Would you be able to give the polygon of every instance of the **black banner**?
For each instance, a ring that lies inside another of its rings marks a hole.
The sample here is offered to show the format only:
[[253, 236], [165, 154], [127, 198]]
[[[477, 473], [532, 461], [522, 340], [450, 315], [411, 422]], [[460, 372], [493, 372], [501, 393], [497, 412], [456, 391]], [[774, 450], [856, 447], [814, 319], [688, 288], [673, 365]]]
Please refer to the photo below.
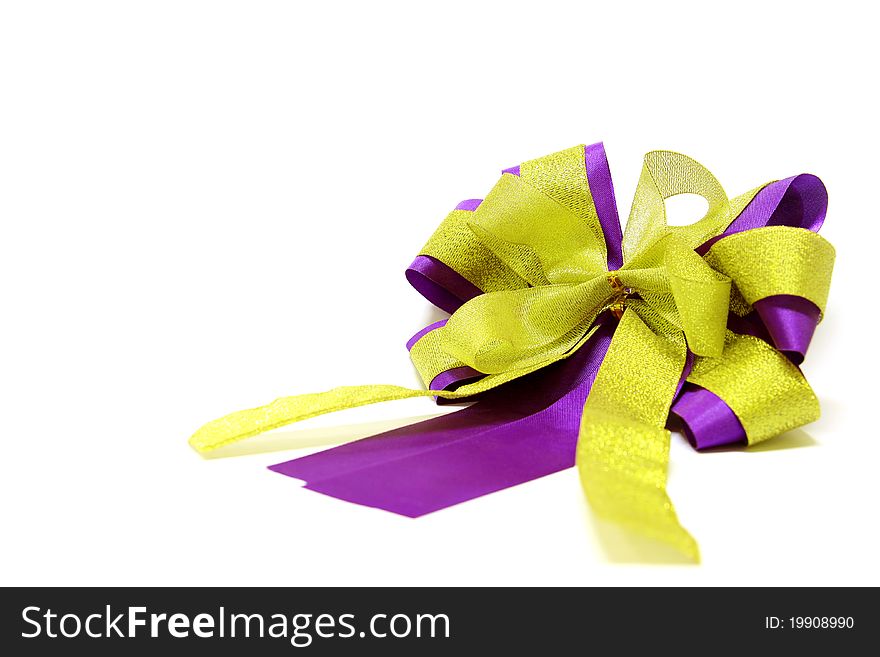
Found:
[[448, 654], [463, 648], [511, 649], [518, 654], [599, 651], [610, 645], [628, 655], [634, 650], [707, 651], [736, 648], [854, 648], [877, 634], [877, 607], [872, 589], [576, 589], [514, 588], [507, 589], [233, 588], [174, 589], [170, 588], [24, 588], [3, 590], [0, 622], [4, 654], [59, 654], [76, 648], [90, 655], [119, 655], [130, 647], [160, 649], [163, 655], [192, 654], [192, 648], [210, 650], [212, 654], [355, 654], [363, 649], [388, 654]]

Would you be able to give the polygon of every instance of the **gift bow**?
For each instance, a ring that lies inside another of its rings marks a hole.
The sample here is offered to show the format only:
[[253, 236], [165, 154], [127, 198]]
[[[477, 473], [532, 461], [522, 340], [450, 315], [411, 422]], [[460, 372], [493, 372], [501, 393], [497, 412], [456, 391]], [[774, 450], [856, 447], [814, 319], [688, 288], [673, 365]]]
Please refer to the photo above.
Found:
[[[764, 185], [731, 200], [708, 170], [686, 156], [662, 150], [646, 154], [625, 235], [621, 233], [603, 145], [573, 148], [508, 169], [485, 199], [462, 202], [439, 227], [406, 274], [412, 285], [452, 317], [423, 329], [407, 346], [428, 390], [413, 390], [396, 386], [356, 386], [277, 400], [268, 406], [232, 414], [203, 426], [189, 441], [200, 452], [314, 415], [380, 401], [427, 395], [448, 399], [491, 399], [483, 404], [502, 404], [517, 379], [529, 383], [579, 352], [596, 351], [572, 367], [598, 369], [569, 391], [580, 390], [583, 403], [577, 439], [576, 461], [588, 500], [597, 514], [672, 545], [697, 560], [697, 543], [681, 525], [665, 490], [668, 461], [670, 409], [697, 448], [745, 440], [753, 444], [818, 418], [818, 401], [798, 368], [825, 306], [834, 258], [833, 247], [816, 233], [824, 218], [827, 197], [819, 179], [806, 174]], [[703, 196], [709, 204], [705, 216], [691, 226], [673, 227], [666, 223], [665, 200], [683, 192]], [[570, 393], [546, 402], [557, 415], [543, 417], [532, 430], [550, 436]], [[395, 510], [397, 506], [367, 501], [372, 494], [354, 491], [350, 485], [338, 497]], [[528, 472], [486, 487], [486, 492], [534, 477]], [[347, 464], [352, 457], [349, 450], [334, 462]], [[285, 473], [310, 479], [295, 468]]]

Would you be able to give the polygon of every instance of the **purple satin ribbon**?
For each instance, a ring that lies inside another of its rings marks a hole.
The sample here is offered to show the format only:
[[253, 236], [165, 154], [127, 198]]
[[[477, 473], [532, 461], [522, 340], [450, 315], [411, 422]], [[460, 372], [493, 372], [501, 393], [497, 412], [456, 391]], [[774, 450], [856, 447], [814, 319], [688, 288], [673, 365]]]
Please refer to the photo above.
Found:
[[705, 449], [740, 443], [745, 440], [745, 432], [738, 418], [725, 402], [707, 389], [689, 383], [684, 386], [671, 411], [681, 422], [680, 428], [692, 446], [698, 449]]
[[[273, 471], [306, 481], [306, 488], [347, 501], [415, 517], [532, 480], [573, 466], [582, 408], [614, 333], [616, 321], [606, 313], [597, 332], [571, 357], [478, 396], [468, 408], [269, 467]], [[716, 241], [732, 233], [768, 225], [791, 225], [817, 230], [823, 221], [827, 197], [819, 179], [805, 174], [766, 186], [720, 236], [698, 249], [702, 254]], [[818, 308], [799, 297], [771, 297], [755, 304], [755, 312], [744, 318], [731, 316], [731, 329], [770, 341], [797, 362], [803, 358], [818, 317]], [[694, 360], [689, 352], [671, 414], [680, 420], [684, 434], [699, 449], [739, 442], [745, 437], [741, 424], [729, 407], [713, 393], [685, 381]], [[622, 235], [611, 177], [602, 143], [585, 147], [585, 165], [589, 187], [605, 238], [609, 271], [622, 267]], [[407, 280], [427, 299], [450, 314], [483, 291], [440, 260], [424, 255], [417, 257], [406, 271]], [[430, 390], [451, 389], [483, 375], [467, 366], [443, 371], [430, 382]], [[419, 332], [406, 344], [409, 350], [420, 338], [446, 323], [442, 319]], [[482, 201], [473, 198], [457, 205], [457, 210], [476, 211]], [[504, 174], [520, 175], [520, 166], [504, 169]]]
[[481, 290], [469, 281], [439, 260], [430, 256], [419, 255], [405, 272], [407, 279], [414, 288], [434, 305], [451, 314], [455, 312], [463, 303], [481, 294]]

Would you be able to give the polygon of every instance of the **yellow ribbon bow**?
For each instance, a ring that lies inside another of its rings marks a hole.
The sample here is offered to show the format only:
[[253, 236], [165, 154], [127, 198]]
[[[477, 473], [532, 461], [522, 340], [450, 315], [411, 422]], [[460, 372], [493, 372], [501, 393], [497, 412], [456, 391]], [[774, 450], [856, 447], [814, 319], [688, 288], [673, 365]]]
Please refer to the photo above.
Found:
[[[620, 321], [583, 410], [576, 459], [586, 496], [597, 514], [670, 544], [697, 561], [697, 543], [681, 525], [665, 490], [670, 434], [665, 425], [690, 352], [696, 357], [686, 379], [722, 397], [741, 422], [751, 444], [818, 418], [818, 401], [797, 366], [765, 341], [728, 330], [728, 314], [747, 315], [755, 302], [777, 294], [804, 297], [824, 312], [834, 258], [834, 247], [814, 232], [801, 228], [770, 226], [724, 236], [701, 256], [694, 250], [722, 233], [765, 185], [729, 200], [717, 180], [700, 164], [678, 153], [658, 151], [647, 153], [623, 240], [624, 266], [607, 271], [607, 246], [584, 170], [583, 145], [520, 165], [519, 176], [506, 173], [474, 212], [453, 211], [422, 251], [462, 274], [484, 292], [459, 307], [444, 326], [429, 333], [412, 347], [411, 356], [427, 385], [441, 372], [465, 365], [486, 375], [455, 390], [415, 390], [388, 385], [342, 387], [323, 393], [282, 398], [267, 406], [232, 414], [203, 426], [189, 441], [200, 452], [312, 416], [374, 402], [428, 395], [462, 400], [569, 357], [594, 333], [599, 316], [610, 310]], [[705, 216], [691, 226], [673, 227], [666, 222], [665, 199], [684, 193], [699, 194], [709, 203]]]

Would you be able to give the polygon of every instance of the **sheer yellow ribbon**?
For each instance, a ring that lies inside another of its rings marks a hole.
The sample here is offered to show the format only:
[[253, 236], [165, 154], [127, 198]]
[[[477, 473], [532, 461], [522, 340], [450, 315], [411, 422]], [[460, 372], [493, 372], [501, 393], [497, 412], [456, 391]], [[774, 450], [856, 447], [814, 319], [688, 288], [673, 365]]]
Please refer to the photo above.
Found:
[[[605, 271], [606, 247], [585, 175], [583, 146], [522, 164], [520, 176], [505, 174], [475, 212], [453, 211], [421, 252], [439, 258], [485, 291], [460, 307], [443, 327], [430, 333], [413, 347], [412, 358], [428, 384], [438, 372], [465, 364], [487, 376], [455, 390], [419, 390], [387, 385], [344, 387], [321, 393], [282, 398], [266, 406], [232, 414], [201, 427], [189, 441], [199, 453], [316, 415], [378, 402], [421, 396], [466, 399], [572, 355], [592, 333], [598, 316], [609, 309], [621, 319], [584, 408], [576, 460], [588, 500], [597, 514], [674, 546], [697, 561], [697, 543], [680, 524], [665, 489], [670, 437], [665, 425], [689, 349], [697, 358], [689, 379], [715, 393], [733, 408], [752, 443], [816, 419], [819, 405], [799, 370], [777, 351], [758, 339], [732, 334], [726, 328], [729, 310], [745, 314], [753, 303], [770, 295], [789, 294], [805, 297], [824, 310], [834, 256], [833, 248], [820, 236], [803, 229], [778, 226], [751, 230], [719, 240], [703, 258], [693, 249], [723, 232], [763, 186], [729, 201], [717, 180], [700, 164], [681, 154], [661, 150], [647, 154], [623, 240], [624, 264], [618, 271]], [[709, 202], [706, 216], [690, 226], [667, 226], [664, 200], [681, 193], [699, 194]]]

